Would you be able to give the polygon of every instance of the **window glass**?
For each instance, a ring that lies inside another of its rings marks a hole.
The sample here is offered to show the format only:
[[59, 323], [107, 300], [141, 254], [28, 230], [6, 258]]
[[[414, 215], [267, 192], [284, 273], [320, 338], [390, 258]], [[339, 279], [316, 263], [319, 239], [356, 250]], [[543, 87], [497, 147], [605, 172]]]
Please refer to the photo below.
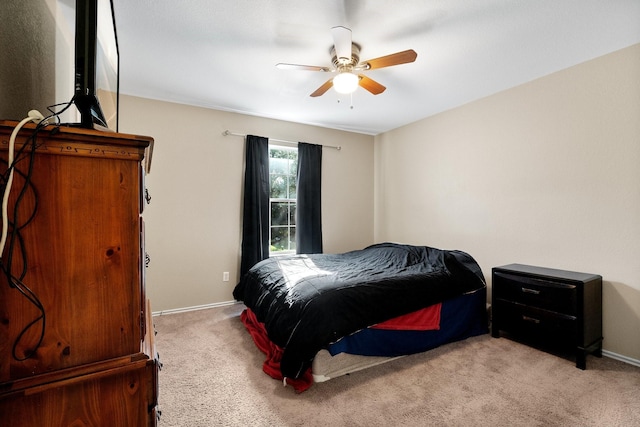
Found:
[[297, 148], [270, 145], [269, 171], [270, 181], [270, 255], [289, 253], [295, 253], [295, 223], [296, 201], [296, 179], [298, 163], [297, 154]]

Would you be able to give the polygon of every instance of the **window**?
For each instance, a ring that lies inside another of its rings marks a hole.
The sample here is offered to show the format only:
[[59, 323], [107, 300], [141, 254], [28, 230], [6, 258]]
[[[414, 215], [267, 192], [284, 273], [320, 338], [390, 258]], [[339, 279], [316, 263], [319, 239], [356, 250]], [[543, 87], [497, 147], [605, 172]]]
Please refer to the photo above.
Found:
[[295, 253], [296, 247], [296, 182], [298, 162], [297, 148], [269, 145], [269, 167], [270, 189], [270, 233], [269, 237], [270, 245], [270, 255], [290, 253]]

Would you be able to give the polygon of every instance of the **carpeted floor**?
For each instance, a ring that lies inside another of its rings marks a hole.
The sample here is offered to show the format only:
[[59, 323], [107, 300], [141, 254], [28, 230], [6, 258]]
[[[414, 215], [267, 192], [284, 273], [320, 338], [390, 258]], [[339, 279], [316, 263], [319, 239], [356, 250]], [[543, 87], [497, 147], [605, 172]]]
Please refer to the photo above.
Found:
[[160, 427], [237, 426], [602, 426], [640, 426], [640, 368], [608, 358], [588, 357], [586, 371], [578, 370], [572, 361], [543, 352], [505, 338], [496, 339], [487, 334], [444, 346], [426, 353], [409, 356], [379, 366], [314, 385], [304, 393], [299, 394], [263, 373], [261, 368], [264, 356], [256, 347], [238, 317], [244, 305], [237, 305], [154, 317], [157, 333], [156, 342], [163, 368], [160, 374]]

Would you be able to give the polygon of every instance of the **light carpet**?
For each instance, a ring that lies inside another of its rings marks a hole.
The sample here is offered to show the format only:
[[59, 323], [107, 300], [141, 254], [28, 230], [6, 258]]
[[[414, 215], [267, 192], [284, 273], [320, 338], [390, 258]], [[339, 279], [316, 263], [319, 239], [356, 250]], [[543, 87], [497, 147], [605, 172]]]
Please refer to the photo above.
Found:
[[609, 358], [587, 357], [587, 371], [578, 370], [572, 360], [546, 353], [505, 338], [492, 338], [487, 334], [444, 346], [428, 352], [409, 356], [375, 367], [316, 384], [301, 394], [264, 374], [261, 367], [265, 357], [256, 347], [238, 317], [244, 305], [236, 305], [153, 317], [157, 332], [156, 342], [163, 368], [160, 374], [160, 427], [239, 426], [585, 426], [640, 426], [640, 368]]

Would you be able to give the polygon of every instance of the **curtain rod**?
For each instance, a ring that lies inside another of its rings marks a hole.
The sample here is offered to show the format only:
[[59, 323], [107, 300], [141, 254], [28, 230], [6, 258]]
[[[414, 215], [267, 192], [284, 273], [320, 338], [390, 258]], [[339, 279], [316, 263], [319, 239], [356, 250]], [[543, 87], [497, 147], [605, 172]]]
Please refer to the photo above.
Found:
[[[229, 130], [225, 130], [222, 134], [224, 135], [222, 136], [233, 136], [246, 137], [246, 134], [243, 134], [231, 132]], [[272, 138], [268, 138], [270, 142], [271, 141], [274, 141], [291, 144], [298, 144], [298, 142], [294, 141], [285, 140]], [[339, 151], [341, 150], [341, 146], [334, 146], [330, 145], [318, 144], [328, 148], [333, 148]]]

